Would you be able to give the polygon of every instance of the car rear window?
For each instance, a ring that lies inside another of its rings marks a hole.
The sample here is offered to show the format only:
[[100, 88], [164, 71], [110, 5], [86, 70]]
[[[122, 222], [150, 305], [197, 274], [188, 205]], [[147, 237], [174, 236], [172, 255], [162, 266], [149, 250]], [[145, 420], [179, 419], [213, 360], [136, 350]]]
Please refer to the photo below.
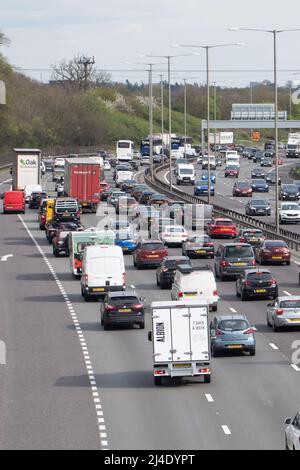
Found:
[[121, 296], [119, 297], [114, 297], [109, 299], [109, 303], [112, 305], [120, 306], [129, 305], [139, 304], [140, 302], [138, 298], [134, 296]]
[[245, 320], [239, 320], [229, 319], [227, 320], [223, 320], [219, 322], [218, 328], [223, 331], [241, 331], [245, 330], [249, 328], [249, 323]]
[[152, 250], [150, 251], [156, 250], [160, 250], [164, 249], [164, 245], [161, 243], [146, 243], [142, 245], [142, 249], [145, 250]]
[[285, 242], [281, 241], [269, 241], [265, 243], [265, 245], [267, 248], [280, 247], [287, 247], [287, 244]]
[[280, 307], [283, 308], [300, 308], [300, 300], [285, 300], [280, 302]]
[[176, 267], [177, 266], [182, 264], [186, 264], [191, 265], [191, 261], [184, 258], [185, 259], [168, 260], [164, 262], [164, 266], [168, 268]]
[[232, 221], [223, 220], [221, 221], [217, 221], [216, 220], [215, 225], [226, 226], [231, 226], [233, 225]]
[[253, 251], [251, 247], [249, 246], [228, 246], [230, 247], [225, 247], [225, 257], [230, 258], [246, 258], [253, 257]]
[[248, 237], [259, 238], [263, 236], [263, 233], [260, 231], [245, 231], [244, 233], [243, 231], [243, 236]]
[[257, 281], [261, 280], [265, 281], [268, 280], [272, 280], [273, 278], [271, 274], [271, 273], [262, 272], [258, 272], [256, 273], [252, 273], [248, 274], [247, 279], [253, 281]]

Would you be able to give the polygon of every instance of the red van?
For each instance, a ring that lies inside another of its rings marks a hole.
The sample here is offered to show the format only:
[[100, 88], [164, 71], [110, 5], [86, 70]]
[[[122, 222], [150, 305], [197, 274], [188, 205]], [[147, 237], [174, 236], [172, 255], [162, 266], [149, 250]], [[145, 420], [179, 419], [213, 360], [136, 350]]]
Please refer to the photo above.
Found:
[[25, 213], [25, 196], [23, 191], [6, 191], [8, 192], [4, 192], [3, 205], [3, 214], [17, 212]]

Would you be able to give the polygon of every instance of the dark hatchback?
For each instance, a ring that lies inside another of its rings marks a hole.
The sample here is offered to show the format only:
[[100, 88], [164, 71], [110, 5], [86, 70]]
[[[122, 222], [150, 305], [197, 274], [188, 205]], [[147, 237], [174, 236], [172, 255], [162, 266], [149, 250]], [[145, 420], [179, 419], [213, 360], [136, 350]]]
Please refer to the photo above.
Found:
[[43, 199], [47, 199], [48, 197], [47, 193], [45, 192], [33, 192], [30, 197], [29, 200], [29, 208], [32, 209], [38, 209], [40, 205], [41, 200]]
[[121, 191], [123, 191], [127, 193], [130, 193], [134, 188], [137, 184], [135, 180], [126, 180], [122, 182], [120, 186]]
[[285, 201], [298, 201], [300, 198], [300, 194], [299, 190], [297, 186], [293, 184], [282, 184], [279, 193], [279, 199]]
[[256, 178], [262, 179], [260, 178], [265, 178], [265, 170], [264, 170], [260, 168], [254, 168], [251, 172], [251, 178], [253, 178], [258, 179]]
[[241, 298], [242, 301], [244, 301], [251, 297], [251, 298], [258, 297], [271, 297], [274, 299], [278, 297], [278, 285], [276, 280], [273, 276], [269, 270], [263, 269], [260, 270], [256, 269], [245, 270], [245, 272], [236, 280], [236, 295]]
[[69, 231], [62, 230], [58, 230], [55, 236], [52, 241], [53, 247], [53, 256], [58, 257], [62, 254], [66, 255], [64, 256], [69, 256]]
[[143, 192], [140, 196], [138, 202], [139, 204], [148, 205], [149, 202], [151, 198], [154, 194], [154, 192], [150, 190], [145, 190], [147, 191], [143, 191]]
[[61, 221], [55, 221], [55, 220], [46, 225], [46, 237], [50, 244], [53, 242], [53, 239], [56, 235], [57, 231], [61, 230], [70, 232], [73, 231], [79, 231], [84, 230], [84, 226], [81, 223]]
[[214, 258], [214, 244], [208, 235], [201, 236], [193, 236], [188, 238], [187, 240], [183, 242], [182, 247], [182, 255], [188, 256], [190, 258], [200, 258], [205, 257]]
[[271, 207], [269, 202], [265, 199], [252, 199], [252, 201], [250, 201], [246, 204], [245, 209], [245, 214], [248, 215], [257, 215], [270, 216], [271, 214]]
[[192, 266], [191, 262], [187, 256], [169, 256], [164, 258], [161, 264], [157, 269], [156, 274], [156, 282], [158, 287], [159, 285], [161, 289], [168, 288], [172, 286], [177, 268], [177, 266], [182, 264]]
[[273, 162], [272, 158], [266, 157], [265, 157], [261, 159], [260, 163], [261, 167], [272, 167], [273, 163]]
[[251, 185], [253, 193], [254, 192], [269, 192], [269, 186], [266, 181], [265, 179], [254, 179]]
[[[275, 171], [270, 171], [265, 175], [265, 179], [268, 184], [274, 186], [272, 185], [276, 185], [276, 175]], [[281, 185], [281, 180], [279, 176], [278, 179], [278, 184]]]
[[142, 329], [144, 329], [145, 325], [144, 299], [141, 298], [133, 291], [126, 290], [126, 291], [109, 292], [105, 297], [103, 303], [100, 308], [101, 323], [106, 331], [110, 326], [124, 325], [133, 326], [134, 324], [138, 325]]

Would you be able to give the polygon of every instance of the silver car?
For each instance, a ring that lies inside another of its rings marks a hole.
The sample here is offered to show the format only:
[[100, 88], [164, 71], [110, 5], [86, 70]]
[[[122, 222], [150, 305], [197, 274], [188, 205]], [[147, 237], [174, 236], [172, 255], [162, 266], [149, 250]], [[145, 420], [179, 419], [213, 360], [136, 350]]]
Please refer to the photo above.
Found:
[[281, 296], [283, 297], [278, 297], [272, 302], [267, 305], [267, 325], [273, 327], [274, 332], [278, 332], [281, 328], [294, 326], [295, 327], [300, 327], [300, 296]]
[[210, 324], [211, 346], [212, 356], [215, 357], [222, 353], [236, 351], [244, 351], [249, 352], [251, 356], [254, 356], [256, 351], [256, 345], [255, 334], [256, 328], [250, 324], [247, 318], [243, 315], [216, 315]]

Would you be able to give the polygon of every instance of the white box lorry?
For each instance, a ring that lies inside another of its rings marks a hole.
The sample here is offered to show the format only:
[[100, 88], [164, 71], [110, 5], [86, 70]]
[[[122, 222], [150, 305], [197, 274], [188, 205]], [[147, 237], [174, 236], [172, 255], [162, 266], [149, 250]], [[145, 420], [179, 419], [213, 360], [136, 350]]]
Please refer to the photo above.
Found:
[[41, 151], [38, 149], [29, 149], [15, 148], [14, 151], [15, 152], [12, 172], [12, 186], [13, 190], [24, 190], [25, 186], [32, 185], [37, 185], [41, 184]]
[[166, 301], [154, 302], [151, 304], [152, 322], [152, 330], [148, 334], [148, 339], [153, 343], [153, 367], [154, 381], [155, 385], [161, 385], [163, 377], [175, 378], [186, 377], [203, 376], [205, 383], [210, 383], [211, 377], [211, 368], [210, 335], [208, 321], [208, 316], [209, 308], [206, 301], [186, 300], [188, 301]]

